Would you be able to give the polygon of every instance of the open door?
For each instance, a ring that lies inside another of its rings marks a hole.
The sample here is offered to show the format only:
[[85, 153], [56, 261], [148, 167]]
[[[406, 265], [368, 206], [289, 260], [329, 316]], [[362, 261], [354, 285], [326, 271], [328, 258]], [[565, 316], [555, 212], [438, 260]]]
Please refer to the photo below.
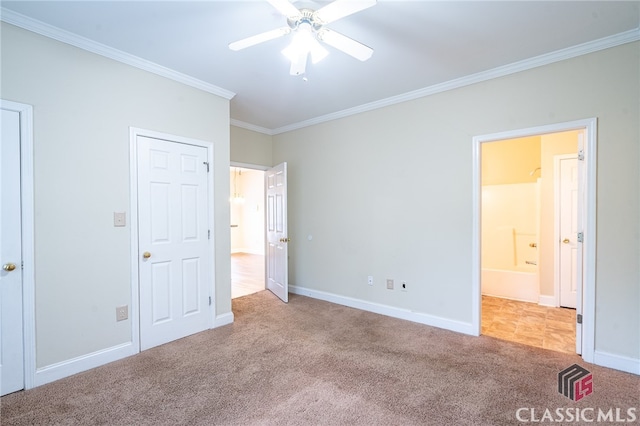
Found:
[[554, 155], [554, 182], [556, 194], [556, 211], [558, 234], [556, 262], [558, 271], [559, 303], [560, 307], [577, 309], [577, 291], [581, 283], [579, 279], [579, 263], [582, 257], [581, 248], [578, 237], [579, 232], [578, 227], [578, 160], [575, 154]]
[[266, 274], [267, 288], [283, 301], [288, 303], [288, 244], [290, 240], [287, 235], [287, 167], [285, 162], [265, 172], [266, 200], [266, 223], [267, 227], [266, 256]]
[[24, 121], [20, 110], [11, 103], [2, 100], [1, 118], [2, 126], [0, 126], [2, 141], [0, 148], [0, 217], [0, 268], [0, 396], [24, 389], [23, 302], [22, 236], [21, 187], [21, 164], [20, 160], [21, 150], [21, 120]]

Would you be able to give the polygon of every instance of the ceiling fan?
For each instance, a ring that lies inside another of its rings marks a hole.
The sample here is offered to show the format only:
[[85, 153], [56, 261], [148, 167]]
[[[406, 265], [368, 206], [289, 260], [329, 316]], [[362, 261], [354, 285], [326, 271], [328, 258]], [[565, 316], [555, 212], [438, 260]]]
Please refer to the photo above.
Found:
[[307, 61], [309, 54], [313, 63], [317, 63], [327, 55], [328, 51], [321, 45], [320, 41], [329, 45], [361, 61], [369, 59], [373, 53], [373, 49], [353, 39], [326, 27], [326, 25], [337, 20], [376, 5], [376, 0], [337, 0], [317, 10], [303, 8], [298, 10], [289, 0], [266, 0], [287, 18], [287, 26], [264, 32], [229, 44], [230, 49], [236, 51], [267, 41], [288, 35], [293, 33], [293, 39], [290, 45], [281, 52], [291, 61], [290, 75], [300, 75], [305, 73]]

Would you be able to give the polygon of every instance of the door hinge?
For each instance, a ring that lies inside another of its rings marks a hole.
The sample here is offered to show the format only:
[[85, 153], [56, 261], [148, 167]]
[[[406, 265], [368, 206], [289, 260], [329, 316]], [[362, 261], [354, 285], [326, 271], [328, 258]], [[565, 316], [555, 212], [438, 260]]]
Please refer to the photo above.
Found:
[[584, 239], [584, 235], [583, 232], [578, 232], [577, 235], [577, 241], [581, 243], [582, 243]]
[[576, 319], [577, 324], [582, 324], [583, 322], [583, 318], [582, 314], [577, 314]]
[[212, 303], [212, 299], [210, 295], [209, 297], [209, 305], [210, 307]]
[[209, 162], [203, 162], [204, 166], [205, 164], [207, 168], [207, 172], [208, 174], [210, 170], [210, 166]]
[[578, 154], [578, 160], [583, 161], [584, 161], [584, 152], [583, 150], [579, 150], [577, 156]]
[[211, 232], [209, 229], [207, 233], [208, 234], [208, 238], [209, 240], [211, 236]]

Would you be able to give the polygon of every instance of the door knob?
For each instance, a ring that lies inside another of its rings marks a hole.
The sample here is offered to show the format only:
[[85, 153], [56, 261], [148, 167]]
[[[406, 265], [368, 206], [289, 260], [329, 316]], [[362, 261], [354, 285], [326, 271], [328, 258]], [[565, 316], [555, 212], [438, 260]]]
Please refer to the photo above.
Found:
[[12, 263], [8, 263], [4, 265], [3, 266], [3, 270], [10, 272], [16, 269], [16, 265]]
[[144, 252], [143, 254], [143, 258], [146, 259], [150, 258], [151, 257], [151, 253], [149, 252]]
[[567, 238], [566, 238], [561, 241], [566, 244], [567, 244], [571, 241]]
[[287, 243], [291, 241], [291, 239], [287, 237], [288, 238], [280, 238], [280, 240], [279, 241], [283, 243]]

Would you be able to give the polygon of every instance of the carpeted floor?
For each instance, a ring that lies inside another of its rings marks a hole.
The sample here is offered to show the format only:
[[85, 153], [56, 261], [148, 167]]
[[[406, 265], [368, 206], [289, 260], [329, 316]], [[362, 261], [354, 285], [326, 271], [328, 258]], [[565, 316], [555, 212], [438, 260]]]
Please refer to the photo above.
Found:
[[[584, 418], [589, 420], [600, 410], [621, 409], [620, 415], [629, 421], [628, 410], [635, 408], [635, 415], [640, 419], [640, 377], [584, 363], [578, 356], [540, 349], [483, 336], [472, 337], [294, 295], [285, 305], [266, 290], [233, 300], [234, 324], [194, 335], [38, 388], [5, 396], [1, 400], [1, 425], [436, 425], [520, 425], [516, 415], [518, 408], [521, 419], [542, 418], [547, 408], [557, 420], [557, 408], [564, 415], [586, 409]], [[557, 392], [557, 373], [576, 362], [593, 373], [594, 392], [576, 403]]]

